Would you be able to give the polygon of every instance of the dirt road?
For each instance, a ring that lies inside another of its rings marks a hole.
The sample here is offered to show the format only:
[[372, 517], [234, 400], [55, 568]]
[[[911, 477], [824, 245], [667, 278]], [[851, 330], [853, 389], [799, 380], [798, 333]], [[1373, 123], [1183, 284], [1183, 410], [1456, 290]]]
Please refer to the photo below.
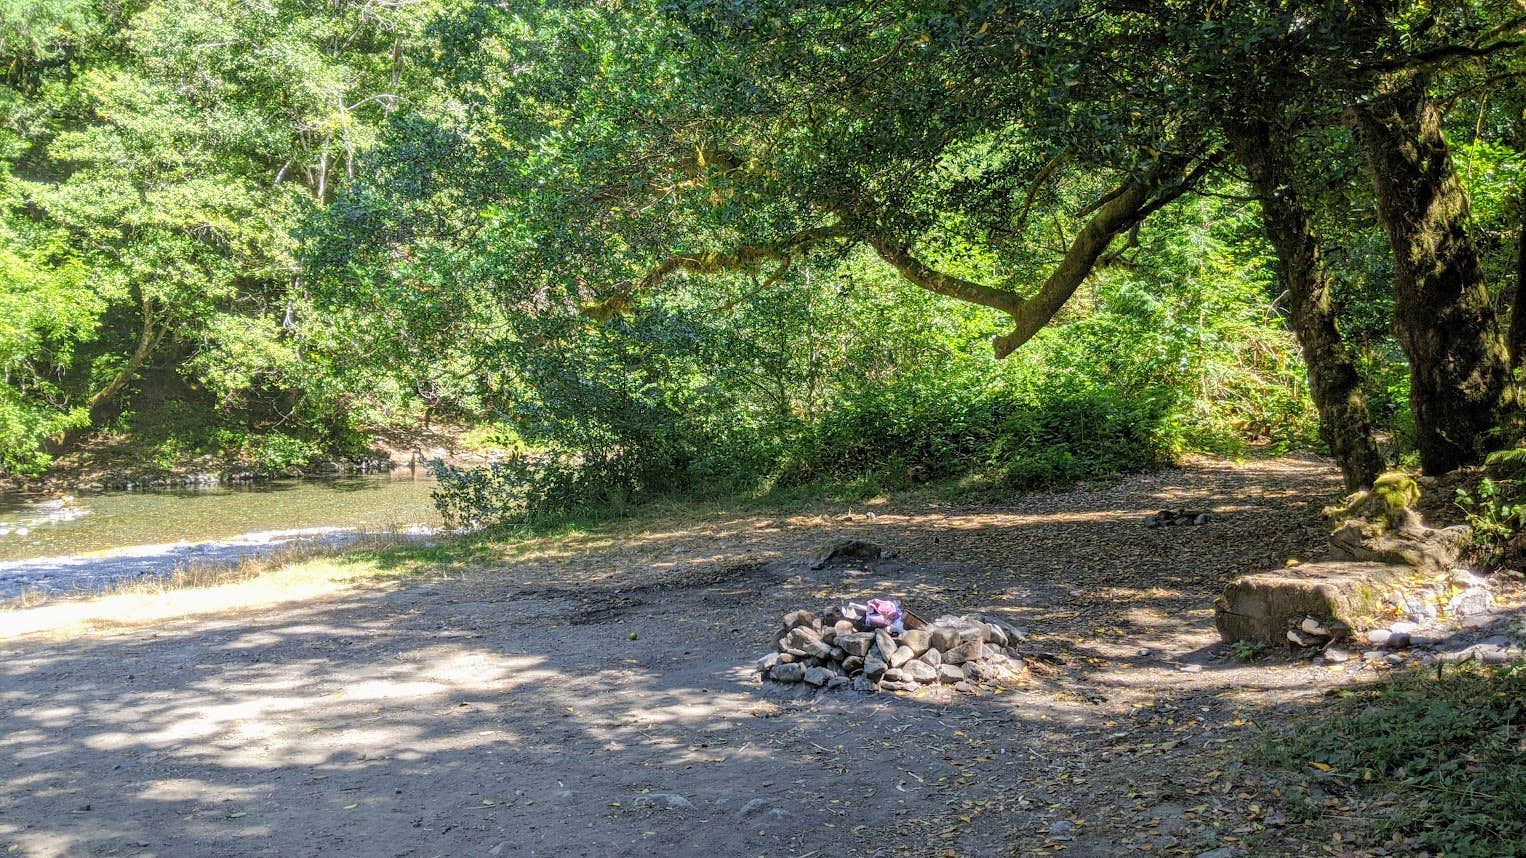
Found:
[[[0, 854], [194, 856], [1028, 855], [1118, 855], [1143, 846], [1154, 854], [1280, 853], [1278, 807], [1258, 774], [1236, 762], [1233, 747], [1350, 676], [1296, 663], [1237, 666], [1212, 633], [1210, 599], [1230, 576], [1310, 553], [1324, 541], [1316, 510], [1339, 489], [1335, 471], [1311, 459], [1233, 465], [1210, 462], [1099, 487], [1025, 497], [1010, 506], [965, 508], [919, 500], [790, 519], [753, 516], [672, 523], [631, 534], [609, 549], [508, 563], [289, 608], [64, 641], [0, 643]], [[899, 697], [760, 685], [752, 668], [785, 610], [874, 595], [898, 596], [919, 612], [991, 611], [1031, 630], [1031, 645], [1065, 662], [1010, 693], [940, 704]], [[838, 533], [896, 546], [899, 556], [866, 567], [809, 570], [808, 546]], [[1146, 530], [1141, 520], [1156, 508], [1187, 505], [1217, 510], [1210, 526]]]

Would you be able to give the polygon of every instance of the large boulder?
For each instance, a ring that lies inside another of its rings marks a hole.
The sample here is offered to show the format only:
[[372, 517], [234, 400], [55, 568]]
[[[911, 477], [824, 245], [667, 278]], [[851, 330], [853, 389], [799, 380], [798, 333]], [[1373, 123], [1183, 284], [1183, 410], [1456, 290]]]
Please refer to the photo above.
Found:
[[1331, 558], [1335, 560], [1402, 565], [1429, 573], [1443, 573], [1455, 567], [1472, 541], [1472, 528], [1463, 525], [1439, 529], [1421, 527], [1406, 527], [1394, 530], [1386, 530], [1361, 520], [1349, 520], [1333, 533], [1329, 542]]
[[1391, 592], [1432, 586], [1436, 576], [1409, 566], [1372, 562], [1331, 561], [1243, 576], [1228, 585], [1215, 602], [1215, 625], [1224, 641], [1248, 640], [1273, 645], [1286, 642], [1289, 629], [1298, 628], [1306, 617], [1317, 618], [1336, 638], [1379, 625]]

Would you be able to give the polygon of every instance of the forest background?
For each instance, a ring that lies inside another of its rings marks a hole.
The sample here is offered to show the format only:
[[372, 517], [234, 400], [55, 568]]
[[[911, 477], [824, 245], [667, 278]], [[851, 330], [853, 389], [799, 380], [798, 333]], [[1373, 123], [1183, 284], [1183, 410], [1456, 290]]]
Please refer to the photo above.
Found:
[[1353, 487], [1393, 463], [1441, 473], [1516, 443], [1515, 344], [1526, 162], [1521, 7], [1514, 2], [1038, 3], [462, 2], [456, 0], [3, 0], [0, 24], [0, 471], [30, 479], [81, 449], [106, 450], [170, 471], [193, 460], [270, 475], [364, 453], [379, 439], [439, 424], [469, 428], [462, 443], [509, 456], [472, 490], [508, 518], [618, 509], [651, 497], [819, 489], [859, 494], [945, 477], [999, 492], [1160, 466], [1191, 450], [1238, 456], [1316, 448], [1335, 457]]

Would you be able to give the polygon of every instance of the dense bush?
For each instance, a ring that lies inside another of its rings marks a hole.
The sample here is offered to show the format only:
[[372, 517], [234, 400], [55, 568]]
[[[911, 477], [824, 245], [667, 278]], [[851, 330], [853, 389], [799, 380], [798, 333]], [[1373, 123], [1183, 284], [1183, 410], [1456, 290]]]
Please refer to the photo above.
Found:
[[578, 516], [618, 514], [633, 504], [688, 485], [681, 462], [656, 458], [645, 451], [612, 451], [601, 455], [592, 453], [537, 453], [520, 455], [482, 467], [463, 468], [436, 461], [429, 464], [437, 480], [432, 497], [447, 527], [471, 530], [496, 525], [539, 525]]

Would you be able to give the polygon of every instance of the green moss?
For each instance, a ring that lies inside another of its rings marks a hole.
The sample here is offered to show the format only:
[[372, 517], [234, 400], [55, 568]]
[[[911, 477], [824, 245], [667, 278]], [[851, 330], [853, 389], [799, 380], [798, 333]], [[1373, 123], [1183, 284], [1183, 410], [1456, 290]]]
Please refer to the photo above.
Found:
[[1413, 478], [1401, 472], [1389, 472], [1380, 476], [1374, 483], [1372, 493], [1382, 501], [1385, 520], [1390, 527], [1397, 527], [1403, 520], [1405, 510], [1417, 504], [1421, 495], [1418, 485]]
[[1406, 510], [1418, 503], [1421, 493], [1418, 485], [1412, 477], [1402, 472], [1393, 471], [1384, 474], [1377, 478], [1370, 490], [1359, 491], [1347, 496], [1342, 506], [1325, 508], [1324, 513], [1338, 527], [1351, 520], [1362, 520], [1377, 526], [1380, 532], [1397, 528], [1402, 525], [1406, 517]]

